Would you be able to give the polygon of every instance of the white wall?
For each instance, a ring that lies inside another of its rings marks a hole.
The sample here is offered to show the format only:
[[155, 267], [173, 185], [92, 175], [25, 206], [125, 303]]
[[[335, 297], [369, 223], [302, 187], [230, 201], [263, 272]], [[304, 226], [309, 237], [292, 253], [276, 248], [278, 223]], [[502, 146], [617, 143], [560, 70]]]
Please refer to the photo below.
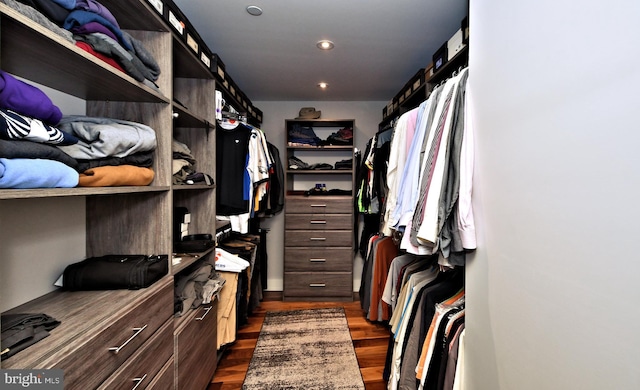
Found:
[[[356, 128], [354, 132], [355, 144], [358, 149], [364, 151], [367, 141], [378, 131], [378, 125], [382, 119], [382, 109], [387, 103], [379, 101], [357, 102], [303, 102], [281, 101], [258, 101], [252, 103], [264, 113], [262, 128], [265, 132], [269, 141], [279, 149], [283, 165], [286, 164], [286, 148], [285, 119], [292, 119], [298, 116], [301, 107], [314, 107], [322, 112], [322, 119], [355, 119]], [[261, 226], [269, 230], [267, 243], [268, 259], [268, 291], [283, 291], [284, 226], [284, 215], [281, 213], [271, 218], [265, 219]], [[360, 283], [360, 278], [362, 267], [362, 259], [358, 257], [354, 265], [354, 290], [358, 290]]]
[[474, 103], [477, 145], [475, 199], [477, 229], [480, 235], [479, 249], [467, 265], [467, 290], [468, 302], [466, 350], [467, 388], [477, 390], [565, 390], [640, 389], [639, 285], [640, 262], [634, 249], [639, 237], [640, 199], [640, 134], [638, 120], [640, 77], [638, 39], [640, 35], [640, 2], [633, 0], [592, 1], [546, 0], [536, 2], [490, 1], [470, 1], [470, 77]]

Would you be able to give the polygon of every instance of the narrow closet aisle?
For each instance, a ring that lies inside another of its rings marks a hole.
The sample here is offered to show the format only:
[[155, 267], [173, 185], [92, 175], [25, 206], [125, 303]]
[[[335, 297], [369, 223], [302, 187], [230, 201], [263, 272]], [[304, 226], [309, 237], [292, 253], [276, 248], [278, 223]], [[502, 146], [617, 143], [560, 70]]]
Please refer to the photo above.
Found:
[[372, 323], [363, 318], [359, 303], [355, 302], [347, 303], [313, 302], [283, 302], [279, 300], [266, 300], [261, 303], [259, 308], [255, 310], [247, 325], [239, 330], [237, 336], [237, 341], [226, 350], [212, 380], [207, 390], [241, 390], [242, 386], [263, 322], [265, 315], [268, 311], [280, 311], [337, 307], [343, 307], [344, 309], [361, 373], [367, 390], [382, 390], [387, 388], [386, 382], [382, 380], [382, 374], [389, 336], [388, 329], [384, 325]]

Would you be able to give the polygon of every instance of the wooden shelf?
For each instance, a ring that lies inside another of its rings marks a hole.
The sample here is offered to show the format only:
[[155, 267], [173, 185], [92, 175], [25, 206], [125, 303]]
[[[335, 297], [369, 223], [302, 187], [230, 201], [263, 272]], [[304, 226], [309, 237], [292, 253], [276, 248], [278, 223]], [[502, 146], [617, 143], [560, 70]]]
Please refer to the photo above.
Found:
[[434, 86], [450, 77], [457, 68], [466, 66], [468, 63], [468, 45], [466, 45], [447, 62], [436, 72], [417, 88], [407, 97], [400, 103], [397, 104], [397, 108], [387, 114], [379, 124], [379, 131], [390, 124], [392, 120], [409, 111], [419, 106], [423, 101], [427, 99]]
[[[103, 100], [137, 102], [171, 102], [164, 94], [137, 81], [103, 61], [79, 48], [70, 42], [5, 5], [0, 3], [0, 13], [2, 56], [2, 66], [3, 70], [85, 100]], [[44, 67], [48, 71], [41, 71]]]
[[333, 145], [315, 146], [309, 145], [311, 146], [287, 146], [288, 151], [289, 150], [328, 150], [351, 150], [353, 149], [353, 145]]
[[195, 184], [191, 185], [185, 184], [183, 185], [173, 185], [172, 188], [175, 191], [183, 191], [204, 190], [213, 190], [216, 188], [215, 184], [211, 185], [201, 184]]
[[173, 266], [172, 270], [172, 274], [174, 275], [178, 274], [193, 264], [199, 261], [214, 251], [216, 249], [213, 247], [203, 252], [193, 253], [182, 253], [176, 254], [177, 257], [181, 257], [181, 262]]
[[171, 187], [165, 186], [122, 186], [118, 187], [79, 187], [71, 188], [15, 189], [0, 190], [0, 199], [22, 199], [39, 198], [62, 197], [85, 196], [124, 194], [132, 193], [161, 192], [169, 191]]
[[468, 61], [468, 45], [466, 45], [457, 53], [427, 80], [427, 84], [436, 84], [450, 77], [455, 70], [459, 67], [463, 67], [467, 65]]
[[339, 170], [338, 169], [324, 170], [319, 169], [317, 170], [311, 170], [291, 169], [287, 169], [286, 172], [288, 174], [308, 174], [312, 175], [317, 174], [326, 174], [330, 175], [341, 174], [349, 174], [349, 175], [353, 174], [353, 170], [347, 170], [343, 169]]
[[184, 128], [194, 128], [215, 129], [215, 124], [210, 122], [204, 118], [200, 117], [194, 113], [186, 107], [179, 103], [174, 101], [173, 104], [173, 108], [175, 112], [179, 115], [174, 118], [174, 126]]

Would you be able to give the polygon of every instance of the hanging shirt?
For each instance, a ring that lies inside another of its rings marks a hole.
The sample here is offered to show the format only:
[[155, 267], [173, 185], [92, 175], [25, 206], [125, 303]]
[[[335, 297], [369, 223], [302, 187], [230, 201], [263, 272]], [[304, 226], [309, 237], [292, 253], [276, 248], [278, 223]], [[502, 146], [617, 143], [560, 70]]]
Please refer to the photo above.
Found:
[[216, 135], [216, 184], [217, 214], [226, 216], [231, 215], [238, 215], [248, 212], [249, 208], [249, 202], [245, 195], [245, 176], [249, 141], [251, 134], [251, 129], [238, 121], [238, 125], [232, 129], [226, 129], [219, 125], [217, 126]]

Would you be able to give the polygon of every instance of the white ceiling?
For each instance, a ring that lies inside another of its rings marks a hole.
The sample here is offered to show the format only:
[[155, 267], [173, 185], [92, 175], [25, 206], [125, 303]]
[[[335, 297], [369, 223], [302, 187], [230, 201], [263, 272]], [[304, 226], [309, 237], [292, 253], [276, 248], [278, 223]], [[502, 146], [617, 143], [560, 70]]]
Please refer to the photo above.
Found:
[[[429, 63], [434, 52], [455, 33], [468, 9], [468, 0], [321, 0], [313, 1], [291, 0], [174, 0], [211, 50], [219, 55], [231, 77], [242, 91], [253, 101], [389, 101], [417, 71]], [[335, 42], [335, 49], [325, 52], [316, 48], [316, 41], [327, 39]], [[251, 16], [246, 11], [247, 5], [256, 5], [264, 10], [261, 16]], [[316, 86], [321, 80], [329, 84], [328, 90], [322, 90]]]

